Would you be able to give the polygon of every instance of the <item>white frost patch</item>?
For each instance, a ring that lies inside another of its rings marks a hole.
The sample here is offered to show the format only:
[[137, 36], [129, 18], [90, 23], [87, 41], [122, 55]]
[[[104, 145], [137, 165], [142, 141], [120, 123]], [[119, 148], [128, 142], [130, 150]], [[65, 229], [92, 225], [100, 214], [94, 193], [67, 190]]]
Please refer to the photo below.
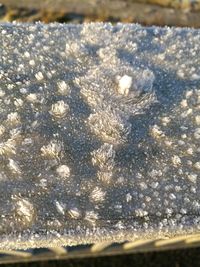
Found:
[[106, 171], [112, 171], [113, 167], [114, 169], [115, 162], [114, 164], [115, 155], [115, 151], [112, 144], [105, 143], [97, 150], [96, 150], [91, 153], [92, 157], [92, 161], [93, 165], [100, 167], [98, 168], [105, 172]]
[[29, 63], [29, 65], [34, 66], [35, 66], [35, 61], [34, 60], [30, 60]]
[[25, 57], [28, 58], [30, 57], [30, 54], [27, 50], [24, 54]]
[[171, 119], [168, 117], [162, 117], [161, 120], [163, 125], [165, 126], [170, 123]]
[[194, 154], [194, 150], [192, 148], [188, 148], [186, 152], [187, 152], [188, 155], [193, 155]]
[[144, 190], [148, 188], [147, 184], [144, 182], [140, 182], [140, 184], [139, 185], [142, 190]]
[[199, 80], [200, 79], [200, 75], [196, 73], [194, 73], [191, 75], [191, 79], [194, 80]]
[[187, 91], [186, 91], [185, 95], [186, 99], [189, 99], [193, 94], [193, 90], [189, 90]]
[[42, 156], [49, 158], [59, 158], [61, 156], [62, 150], [63, 145], [62, 142], [61, 142], [57, 140], [53, 140], [46, 146], [44, 146], [41, 148]]
[[19, 90], [22, 95], [23, 93], [23, 95], [28, 93], [28, 89], [26, 88], [20, 88]]
[[187, 101], [188, 100], [184, 99], [180, 102], [181, 107], [186, 108], [188, 105]]
[[195, 117], [195, 121], [198, 126], [200, 126], [200, 115], [198, 115]]
[[68, 212], [70, 216], [72, 219], [76, 219], [80, 218], [81, 214], [80, 210], [76, 208], [72, 208], [68, 210]]
[[200, 162], [196, 162], [194, 165], [194, 168], [198, 170], [200, 170]]
[[[35, 215], [35, 211], [34, 207], [32, 203], [26, 199], [17, 197], [13, 197], [14, 200], [17, 200], [15, 204], [16, 208], [16, 212], [18, 216], [22, 217], [22, 221], [24, 218], [25, 221], [29, 223], [32, 222]], [[25, 223], [24, 222], [24, 221], [21, 222]]]
[[185, 112], [181, 113], [181, 117], [184, 118], [185, 118], [193, 113], [193, 110], [189, 108], [189, 110], [188, 108]]
[[144, 217], [148, 215], [148, 212], [142, 209], [136, 209], [135, 211], [135, 215], [138, 217]]
[[65, 214], [66, 205], [62, 203], [61, 203], [56, 200], [55, 202], [56, 208], [59, 213], [63, 215]]
[[0, 125], [0, 136], [2, 136], [5, 132], [6, 129], [5, 128], [3, 125]]
[[119, 94], [121, 94], [127, 96], [129, 93], [129, 91], [132, 85], [132, 79], [133, 81], [132, 77], [128, 76], [129, 75], [125, 75], [122, 77], [118, 78], [118, 90]]
[[197, 181], [197, 174], [192, 173], [188, 175], [188, 180], [193, 183], [196, 183]]
[[15, 87], [14, 84], [8, 84], [7, 87], [10, 91], [11, 90]]
[[17, 112], [13, 112], [9, 114], [8, 113], [7, 119], [7, 123], [11, 124], [12, 125], [16, 125], [20, 124], [21, 121], [20, 116]]
[[176, 198], [175, 194], [171, 193], [170, 195], [169, 193], [169, 197], [171, 200], [175, 200]]
[[62, 100], [60, 101], [59, 101], [52, 105], [51, 110], [49, 111], [52, 116], [58, 119], [65, 117], [65, 116], [67, 113], [69, 109], [69, 106]]
[[195, 129], [194, 136], [195, 139], [198, 140], [200, 139], [200, 128], [196, 128], [198, 129]]
[[101, 181], [102, 183], [109, 184], [110, 184], [112, 180], [112, 175], [113, 177], [112, 171], [107, 171], [109, 172], [105, 171], [98, 171], [97, 174], [97, 176], [100, 182]]
[[16, 174], [20, 174], [21, 172], [21, 170], [17, 162], [12, 159], [9, 159], [8, 167], [9, 167], [12, 172], [12, 173]]
[[11, 139], [8, 139], [6, 142], [0, 143], [0, 155], [3, 156], [8, 156], [16, 153], [16, 150], [15, 141]]
[[126, 196], [126, 201], [129, 202], [132, 200], [132, 197], [130, 193], [127, 193]]
[[58, 87], [58, 92], [62, 95], [67, 95], [68, 94], [70, 90], [69, 91], [69, 87], [65, 81], [61, 81], [57, 83]]
[[158, 125], [154, 125], [150, 130], [153, 137], [157, 139], [162, 138], [160, 137], [164, 137], [164, 133], [163, 132]]
[[120, 221], [116, 223], [115, 226], [118, 230], [122, 230], [126, 228], [126, 227], [122, 221]]
[[4, 91], [0, 89], [0, 98], [4, 97], [5, 95], [5, 91]]
[[123, 118], [119, 112], [114, 111], [110, 110], [110, 107], [105, 110], [101, 110], [98, 112], [91, 114], [90, 115], [88, 119], [88, 123], [92, 131], [93, 132], [106, 142], [112, 143], [116, 145], [122, 143], [126, 141], [127, 137], [131, 130], [131, 126], [129, 122], [128, 122]]
[[64, 178], [68, 178], [70, 175], [70, 170], [68, 166], [66, 165], [60, 165], [56, 170], [56, 171], [60, 177]]
[[39, 72], [35, 74], [36, 79], [39, 81], [43, 80], [44, 78], [43, 74], [41, 73], [43, 72]]
[[181, 160], [179, 156], [175, 155], [172, 157], [172, 162], [174, 166], [178, 166], [181, 165]]
[[177, 72], [177, 76], [180, 78], [184, 78], [185, 76], [185, 75], [182, 69], [179, 69]]
[[13, 140], [13, 144], [20, 136], [21, 138], [21, 129], [19, 128], [14, 128], [16, 129], [11, 129], [10, 132], [10, 138], [11, 136], [10, 140]]
[[94, 202], [103, 202], [105, 199], [106, 192], [105, 192], [100, 188], [98, 186], [94, 188], [90, 195], [91, 200]]
[[26, 100], [32, 103], [38, 102], [37, 101], [37, 94], [33, 93], [29, 93], [31, 94], [27, 95], [26, 99], [28, 99]]
[[19, 98], [16, 98], [14, 102], [14, 105], [18, 108], [19, 108], [23, 106], [23, 100]]
[[97, 220], [98, 220], [99, 216], [97, 212], [93, 211], [86, 211], [85, 214], [85, 220], [92, 224], [93, 225], [95, 225]]

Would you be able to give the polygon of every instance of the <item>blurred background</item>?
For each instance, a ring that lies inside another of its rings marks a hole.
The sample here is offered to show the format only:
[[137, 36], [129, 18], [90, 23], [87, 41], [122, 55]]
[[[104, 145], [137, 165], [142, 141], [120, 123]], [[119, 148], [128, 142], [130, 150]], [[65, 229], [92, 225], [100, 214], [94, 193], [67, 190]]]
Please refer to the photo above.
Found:
[[139, 23], [143, 25], [157, 25], [162, 26], [166, 25], [171, 26], [189, 27], [200, 28], [200, 0], [0, 0], [0, 18], [1, 22], [10, 21], [30, 22], [41, 21], [45, 23], [55, 22], [68, 23], [80, 23], [94, 21], [112, 22], [113, 23], [120, 22], [131, 23], [129, 22]]

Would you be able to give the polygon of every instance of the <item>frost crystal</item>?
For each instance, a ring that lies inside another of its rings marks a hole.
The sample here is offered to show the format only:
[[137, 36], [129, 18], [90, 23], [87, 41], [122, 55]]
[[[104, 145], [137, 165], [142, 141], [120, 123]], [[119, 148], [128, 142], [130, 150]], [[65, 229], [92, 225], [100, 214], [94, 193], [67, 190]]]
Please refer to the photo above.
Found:
[[61, 101], [63, 100], [59, 101], [56, 103], [52, 105], [51, 109], [50, 114], [56, 118], [59, 118], [57, 119], [65, 117], [66, 114], [69, 108], [67, 104], [63, 101]]
[[98, 166], [102, 171], [110, 171], [114, 168], [115, 160], [115, 152], [112, 145], [106, 143], [102, 145], [97, 151], [93, 151], [92, 153], [93, 159], [92, 157], [92, 162], [93, 164]]
[[0, 248], [5, 249], [71, 245], [106, 241], [115, 242], [138, 238], [160, 238], [177, 234], [195, 233], [199, 229], [200, 199], [199, 189], [200, 167], [200, 65], [199, 61], [200, 49], [200, 31], [187, 29], [144, 27], [128, 24], [104, 24], [100, 23], [79, 25], [41, 24], [7, 24], [0, 24], [0, 50], [1, 55], [0, 76], [0, 242]]
[[19, 223], [25, 228], [33, 223], [35, 216], [35, 210], [33, 204], [27, 199], [17, 196], [12, 196], [14, 209], [16, 218]]
[[49, 158], [59, 158], [62, 152], [62, 142], [61, 142], [57, 140], [53, 140], [46, 146], [44, 146], [41, 148], [42, 156]]
[[41, 73], [43, 72], [39, 72], [35, 74], [36, 79], [39, 81], [43, 80], [44, 78], [43, 74]]
[[58, 83], [58, 92], [62, 95], [67, 95], [68, 94], [70, 89], [69, 88], [65, 81], [61, 81], [59, 82]]
[[69, 167], [65, 165], [60, 165], [62, 166], [59, 166], [56, 170], [60, 177], [65, 178], [69, 177], [70, 175], [70, 171]]
[[132, 77], [125, 75], [123, 77], [119, 78], [119, 87], [118, 92], [123, 95], [126, 95], [126, 97], [129, 93], [129, 89], [131, 88], [132, 82]]
[[57, 202], [59, 201], [55, 201], [56, 208], [59, 213], [63, 215], [65, 214], [65, 210], [66, 208], [64, 204], [62, 203]]
[[131, 129], [130, 128], [131, 126], [121, 114], [112, 110], [111, 108], [105, 110], [101, 110], [95, 114], [91, 114], [88, 119], [88, 123], [91, 130], [94, 133], [102, 139], [103, 141], [115, 144], [126, 142], [126, 140]]
[[9, 161], [8, 165], [11, 171], [15, 174], [20, 174], [21, 172], [20, 168], [17, 162], [16, 163], [13, 159], [9, 159]]

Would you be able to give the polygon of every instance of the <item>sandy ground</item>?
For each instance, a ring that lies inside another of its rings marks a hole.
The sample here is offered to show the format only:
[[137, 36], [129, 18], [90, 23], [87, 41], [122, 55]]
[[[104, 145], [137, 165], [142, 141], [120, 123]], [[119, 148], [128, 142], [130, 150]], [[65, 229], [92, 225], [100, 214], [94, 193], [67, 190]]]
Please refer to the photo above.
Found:
[[[93, 21], [110, 21], [115, 22], [119, 21], [124, 22], [136, 22], [145, 25], [157, 25], [161, 26], [165, 25], [174, 26], [185, 26], [199, 28], [200, 26], [200, 15], [198, 9], [194, 11], [193, 5], [186, 4], [184, 9], [179, 6], [175, 5], [175, 9], [171, 6], [164, 3], [175, 2], [178, 1], [138, 0], [135, 1], [131, 0], [109, 0], [105, 1], [87, 0], [82, 1], [78, 0], [60, 0], [56, 1], [46, 0], [45, 1], [35, 0], [26, 1], [22, 0], [17, 1], [11, 0], [2, 0], [1, 3], [5, 6], [0, 8], [0, 21], [11, 21], [15, 20], [24, 22], [41, 21], [48, 23], [53, 21], [79, 23]], [[192, 1], [184, 1], [184, 3], [189, 3]], [[162, 2], [162, 5], [154, 4]]]

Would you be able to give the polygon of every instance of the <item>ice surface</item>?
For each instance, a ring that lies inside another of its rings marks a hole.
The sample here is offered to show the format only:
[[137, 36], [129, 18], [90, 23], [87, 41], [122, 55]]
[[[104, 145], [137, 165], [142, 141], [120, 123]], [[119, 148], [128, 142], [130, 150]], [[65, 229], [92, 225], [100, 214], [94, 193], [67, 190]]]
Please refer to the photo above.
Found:
[[0, 248], [20, 248], [91, 243], [105, 240], [110, 241], [121, 241], [144, 237], [144, 238], [170, 236], [182, 233], [190, 233], [199, 231], [200, 225], [200, 99], [200, 30], [169, 28], [145, 28], [138, 25], [108, 24], [97, 23], [74, 26], [54, 24], [46, 25], [0, 24], [0, 196]]

